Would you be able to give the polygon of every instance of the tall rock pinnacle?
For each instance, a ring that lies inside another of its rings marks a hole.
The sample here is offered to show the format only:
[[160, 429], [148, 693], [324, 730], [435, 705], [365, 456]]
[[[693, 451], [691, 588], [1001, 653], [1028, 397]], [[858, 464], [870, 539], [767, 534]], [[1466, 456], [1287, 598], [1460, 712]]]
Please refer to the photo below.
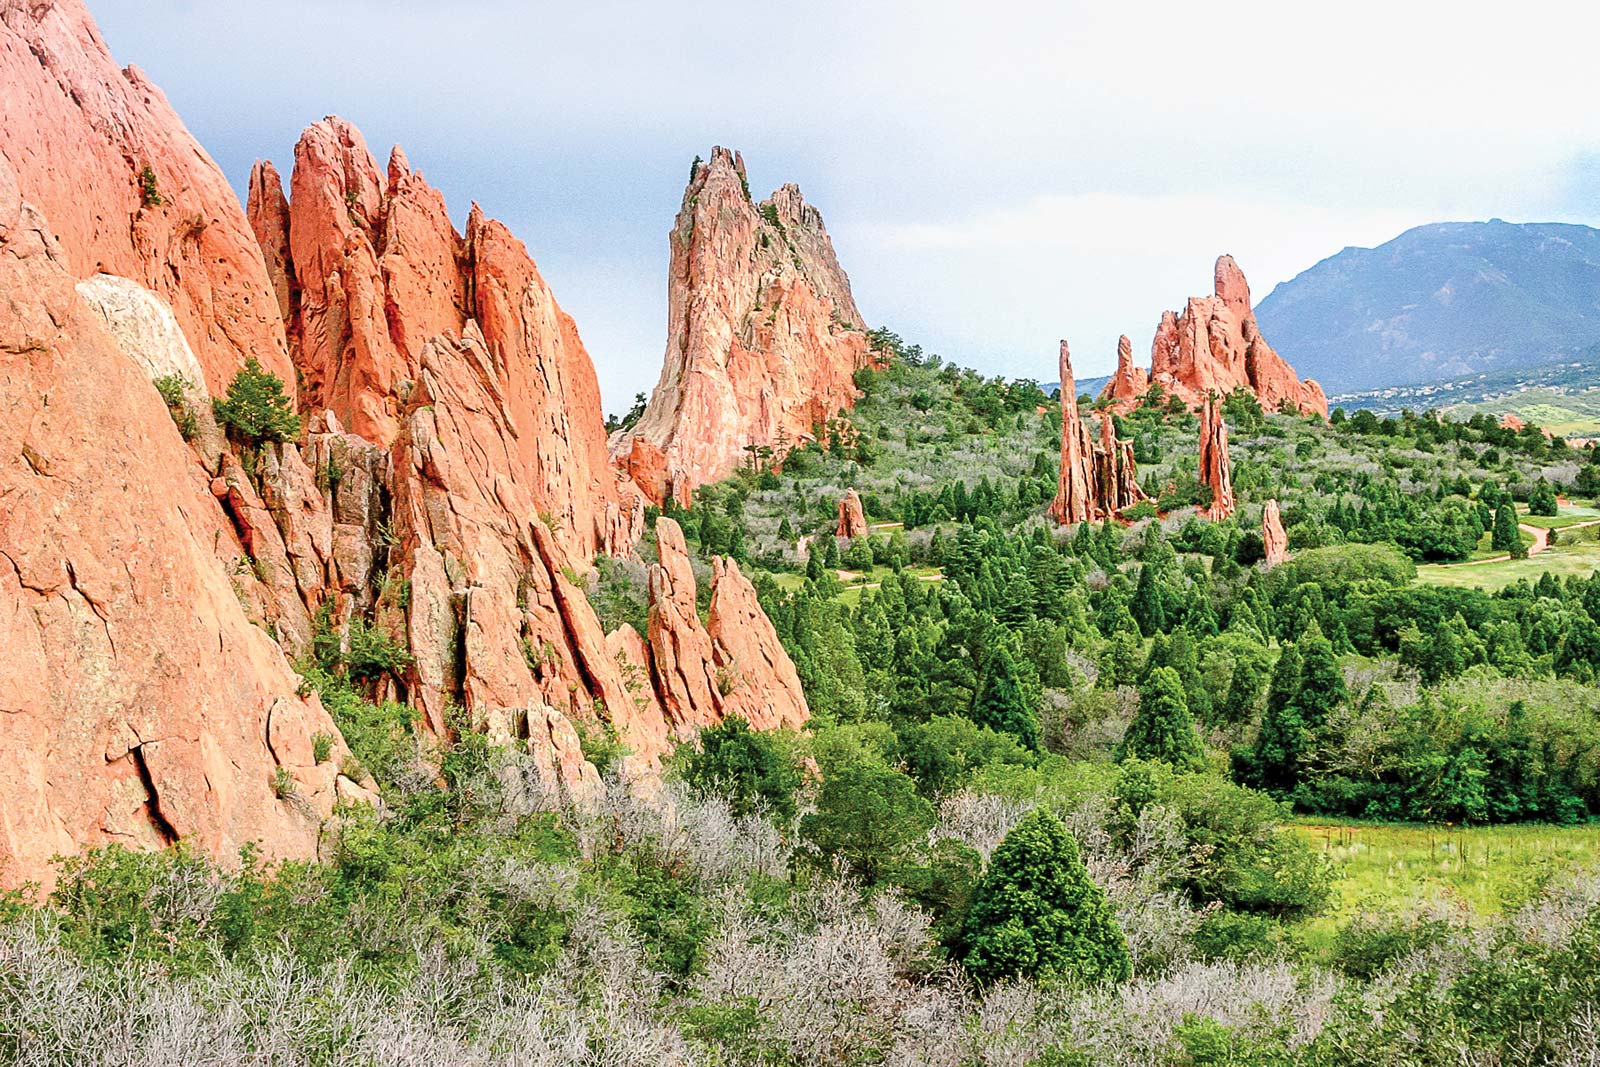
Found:
[[1232, 515], [1236, 507], [1231, 478], [1231, 463], [1228, 448], [1227, 431], [1220, 404], [1214, 395], [1208, 395], [1203, 402], [1199, 443], [1199, 476], [1201, 481], [1212, 489], [1212, 502], [1203, 512], [1207, 518], [1219, 521]]
[[1067, 340], [1061, 340], [1059, 354], [1059, 395], [1062, 417], [1061, 457], [1058, 490], [1048, 512], [1059, 524], [1066, 525], [1098, 520], [1101, 513], [1096, 501], [1093, 471], [1093, 444], [1078, 410], [1075, 382]]
[[1262, 534], [1266, 565], [1275, 566], [1287, 558], [1287, 538], [1281, 519], [1279, 506], [1276, 498], [1267, 501], [1263, 508], [1262, 521]]
[[750, 446], [783, 450], [855, 402], [854, 372], [870, 361], [866, 330], [819, 213], [790, 183], [759, 204], [751, 202], [742, 157], [718, 146], [708, 162], [696, 162], [670, 240], [668, 339], [660, 379], [638, 424], [611, 440], [611, 457], [658, 503], [670, 494], [686, 504], [694, 487], [725, 478], [747, 460]]
[[1239, 387], [1254, 393], [1262, 406], [1271, 412], [1286, 402], [1301, 411], [1327, 415], [1327, 398], [1316, 381], [1298, 379], [1292, 367], [1270, 347], [1260, 333], [1251, 306], [1249, 284], [1232, 257], [1224, 254], [1215, 263], [1213, 296], [1191, 298], [1182, 312], [1164, 312], [1152, 343], [1151, 366], [1147, 382], [1141, 383], [1133, 373], [1124, 373], [1119, 352], [1119, 369], [1102, 394], [1120, 411], [1129, 411], [1143, 393], [1139, 386], [1158, 385], [1196, 410], [1211, 391], [1224, 396]]

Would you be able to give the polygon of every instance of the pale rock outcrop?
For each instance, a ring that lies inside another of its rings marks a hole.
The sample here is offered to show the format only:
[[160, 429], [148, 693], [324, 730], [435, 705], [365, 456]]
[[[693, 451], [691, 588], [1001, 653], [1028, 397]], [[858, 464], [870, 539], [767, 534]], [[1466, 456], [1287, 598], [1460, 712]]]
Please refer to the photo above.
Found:
[[1202, 511], [1206, 518], [1219, 521], [1233, 514], [1236, 505], [1231, 479], [1231, 463], [1228, 449], [1227, 430], [1220, 403], [1214, 395], [1207, 395], [1202, 406], [1198, 467], [1200, 481], [1212, 489], [1212, 503]]
[[866, 534], [868, 529], [861, 500], [856, 490], [852, 488], [838, 502], [838, 515], [835, 536], [852, 539]]
[[[1164, 312], [1152, 344], [1151, 366], [1145, 386], [1153, 384], [1185, 401], [1193, 409], [1198, 409], [1211, 392], [1225, 396], [1238, 387], [1252, 392], [1269, 412], [1286, 401], [1303, 412], [1328, 415], [1326, 395], [1314, 380], [1299, 380], [1291, 366], [1269, 346], [1260, 333], [1251, 306], [1249, 284], [1231, 256], [1223, 255], [1215, 262], [1213, 296], [1191, 298], [1182, 312]], [[1102, 394], [1120, 410], [1130, 409], [1143, 393], [1136, 375], [1121, 373], [1121, 358], [1118, 371]]]
[[1282, 562], [1287, 558], [1287, 538], [1282, 522], [1278, 503], [1276, 499], [1269, 499], [1263, 507], [1262, 522], [1262, 534], [1266, 564], [1270, 567]]
[[224, 175], [185, 128], [161, 92], [136, 67], [118, 68], [81, 0], [5, 1], [0, 8], [0, 154], [10, 164], [23, 199], [37, 206], [58, 240], [63, 270], [80, 281], [102, 273], [130, 279], [159, 296], [172, 311], [200, 366], [196, 384], [219, 396], [251, 354], [295, 391], [295, 382], [275, 293], [251, 229]]
[[[183, 839], [210, 856], [227, 857], [254, 840], [272, 857], [313, 855], [337, 798], [370, 794], [338, 774], [347, 751], [317, 698], [297, 696], [299, 682], [279, 647], [246, 613], [259, 583], [236, 567], [244, 558], [200, 468], [149, 381], [147, 368], [124, 353], [102, 313], [75, 289], [76, 268], [40, 211], [25, 202], [10, 164], [0, 158], [0, 290], [9, 296], [0, 314], [0, 578], [0, 750], [11, 757], [0, 762], [0, 885], [52, 880], [51, 857], [108, 842], [155, 847]], [[333, 737], [333, 755], [320, 764], [312, 756], [312, 738], [319, 732]], [[91, 172], [74, 184], [93, 201]], [[4, 9], [9, 27], [20, 14], [15, 6]]]
[[152, 383], [163, 378], [181, 378], [183, 400], [194, 419], [195, 433], [192, 441], [210, 471], [218, 471], [225, 442], [213, 414], [211, 399], [206, 391], [204, 374], [173, 312], [159, 297], [132, 280], [105, 274], [98, 274], [75, 285], [78, 293], [100, 316], [105, 327], [124, 355], [139, 363]]
[[656, 504], [670, 496], [687, 505], [696, 487], [726, 477], [747, 460], [749, 446], [772, 448], [781, 455], [788, 445], [811, 439], [814, 428], [855, 403], [854, 373], [871, 361], [867, 334], [819, 212], [805, 202], [797, 186], [786, 184], [759, 205], [750, 200], [742, 157], [718, 146], [708, 162], [696, 163], [670, 238], [668, 341], [660, 379], [638, 424], [612, 437], [611, 454]]
[[1061, 459], [1057, 493], [1048, 511], [1058, 524], [1069, 525], [1087, 521], [1097, 521], [1102, 515], [1096, 499], [1093, 465], [1093, 444], [1087, 428], [1081, 419], [1077, 402], [1076, 387], [1067, 340], [1061, 340], [1059, 352], [1059, 397], [1062, 415]]

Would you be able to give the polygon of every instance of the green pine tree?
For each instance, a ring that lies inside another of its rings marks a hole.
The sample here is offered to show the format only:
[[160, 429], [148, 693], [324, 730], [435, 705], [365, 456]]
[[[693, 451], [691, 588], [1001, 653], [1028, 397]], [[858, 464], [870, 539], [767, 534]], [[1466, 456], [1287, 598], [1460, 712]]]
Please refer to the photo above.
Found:
[[1204, 752], [1193, 723], [1178, 672], [1170, 667], [1157, 667], [1141, 687], [1139, 708], [1117, 748], [1116, 756], [1119, 760], [1131, 757], [1163, 761], [1181, 770], [1197, 769], [1204, 764]]
[[1515, 559], [1527, 558], [1527, 551], [1522, 542], [1514, 506], [1508, 499], [1497, 507], [1491, 537], [1491, 547], [1497, 551], [1507, 552]]
[[1131, 612], [1143, 635], [1148, 638], [1168, 630], [1168, 619], [1165, 607], [1165, 599], [1159, 584], [1156, 565], [1147, 562], [1141, 569], [1137, 585], [1129, 606]]
[[973, 699], [971, 718], [979, 724], [1000, 732], [1011, 733], [1029, 749], [1038, 749], [1038, 723], [1033, 708], [1028, 702], [1021, 672], [1008, 648], [1002, 643], [989, 656]]
[[1074, 839], [1054, 816], [1040, 807], [1028, 815], [1005, 836], [973, 894], [962, 937], [965, 967], [979, 980], [992, 981], [1014, 976], [1096, 983], [1125, 981], [1132, 972], [1126, 939], [1102, 891], [1090, 878]]
[[215, 417], [233, 438], [253, 446], [265, 441], [288, 441], [298, 437], [301, 422], [284, 390], [283, 380], [263, 369], [255, 357], [251, 356], [229, 385], [226, 398], [214, 402]]

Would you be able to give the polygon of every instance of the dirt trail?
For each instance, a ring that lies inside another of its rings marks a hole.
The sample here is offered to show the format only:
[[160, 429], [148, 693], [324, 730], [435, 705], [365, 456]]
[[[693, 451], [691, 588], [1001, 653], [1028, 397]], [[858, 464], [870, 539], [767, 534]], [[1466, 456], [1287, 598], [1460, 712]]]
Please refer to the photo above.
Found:
[[[1549, 546], [1550, 529], [1519, 523], [1519, 529], [1532, 535], [1535, 542], [1528, 547], [1529, 558], [1546, 550]], [[1509, 561], [1512, 557], [1507, 553], [1483, 559], [1437, 565], [1443, 568], [1454, 568], [1476, 566], [1485, 564]], [[1560, 528], [1563, 533], [1588, 527], [1600, 525], [1600, 519], [1576, 523]]]

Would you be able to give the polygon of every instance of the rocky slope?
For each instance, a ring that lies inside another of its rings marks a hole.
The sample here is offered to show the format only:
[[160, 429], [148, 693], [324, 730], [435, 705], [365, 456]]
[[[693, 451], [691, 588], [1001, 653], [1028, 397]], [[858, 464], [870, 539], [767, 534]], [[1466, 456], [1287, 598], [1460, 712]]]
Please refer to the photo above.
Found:
[[[649, 644], [628, 628], [606, 635], [581, 586], [595, 552], [628, 553], [642, 533], [643, 499], [608, 465], [593, 365], [520, 241], [475, 209], [458, 235], [440, 198], [396, 151], [382, 177], [354, 127], [332, 118], [310, 127], [298, 146], [288, 197], [270, 163], [251, 174], [249, 218], [156, 91], [135, 74], [117, 72], [80, 3], [3, 6], [6, 122], [0, 141], [0, 381], [0, 643], [9, 653], [0, 681], [0, 751], [26, 754], [0, 768], [0, 884], [50, 879], [49, 857], [108, 840], [152, 846], [183, 839], [219, 858], [254, 840], [275, 856], [311, 854], [327, 834], [335, 799], [374, 800], [370, 787], [339, 775], [346, 751], [333, 722], [290, 664], [321, 634], [348, 643], [357, 631], [389, 634], [403, 654], [372, 683], [377, 695], [411, 702], [435, 735], [473, 727], [528, 751], [535, 790], [582, 796], [599, 783], [576, 728], [607, 723], [630, 750], [623, 773], [648, 782], [672, 740], [735, 712], [759, 726], [798, 725], [809, 715], [795, 672], [737, 565], [714, 558], [710, 622], [701, 626], [687, 556], [676, 561], [668, 522], [661, 557], [675, 584], [652, 598]], [[255, 445], [225, 440], [209, 412], [248, 353], [290, 385], [303, 380], [299, 439]], [[195, 425], [187, 443], [152, 380], [180, 374]], [[712, 682], [677, 700], [671, 680], [696, 669]], [[159, 174], [160, 205], [143, 188], [143, 159]], [[174, 229], [191, 212], [209, 221], [192, 232]], [[61, 206], [59, 226], [39, 202]]]
[[[1209, 392], [1225, 395], [1239, 387], [1253, 392], [1264, 407], [1273, 410], [1286, 401], [1303, 411], [1328, 414], [1326, 395], [1316, 381], [1299, 379], [1294, 370], [1263, 338], [1251, 307], [1250, 290], [1243, 274], [1231, 257], [1224, 254], [1215, 263], [1213, 296], [1190, 298], [1182, 312], [1164, 311], [1153, 342], [1147, 384], [1155, 384], [1197, 409]], [[1130, 410], [1139, 400], [1139, 377], [1119, 349], [1119, 369], [1101, 395], [1120, 411]]]
[[1481, 372], [1494, 372], [1580, 357], [1600, 341], [1600, 230], [1578, 225], [1547, 223], [1514, 224], [1492, 219], [1488, 222], [1449, 222], [1416, 227], [1375, 248], [1347, 248], [1273, 288], [1256, 310], [1262, 326], [1285, 356], [1337, 393], [1434, 381]]
[[5, 1], [0, 8], [0, 146], [24, 197], [50, 221], [67, 273], [82, 279], [101, 272], [128, 278], [157, 294], [172, 310], [204, 374], [204, 387], [220, 394], [248, 354], [295, 388], [275, 295], [249, 226], [224, 176], [183, 125], [162, 94], [136, 67], [118, 68], [81, 0]]
[[783, 447], [809, 439], [814, 429], [854, 402], [853, 374], [870, 360], [866, 330], [819, 214], [790, 183], [759, 204], [751, 201], [742, 157], [718, 146], [708, 162], [696, 162], [670, 240], [668, 341], [660, 379], [638, 424], [611, 440], [611, 454], [653, 502], [672, 496], [687, 504], [694, 487], [724, 478], [748, 460], [747, 446]]

